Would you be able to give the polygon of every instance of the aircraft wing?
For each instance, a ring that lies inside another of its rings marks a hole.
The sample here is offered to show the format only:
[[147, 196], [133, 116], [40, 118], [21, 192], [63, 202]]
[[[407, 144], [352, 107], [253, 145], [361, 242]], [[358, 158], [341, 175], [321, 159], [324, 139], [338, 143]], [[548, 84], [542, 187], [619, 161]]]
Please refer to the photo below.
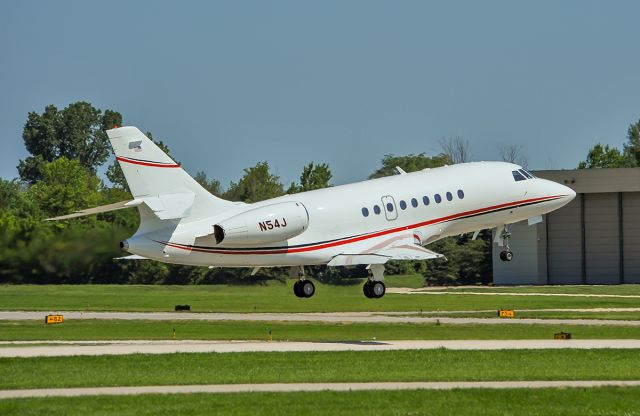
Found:
[[413, 243], [407, 243], [386, 248], [369, 253], [351, 254], [346, 253], [335, 256], [328, 264], [330, 266], [342, 266], [362, 264], [383, 264], [390, 260], [426, 260], [444, 257], [443, 255], [432, 251]]

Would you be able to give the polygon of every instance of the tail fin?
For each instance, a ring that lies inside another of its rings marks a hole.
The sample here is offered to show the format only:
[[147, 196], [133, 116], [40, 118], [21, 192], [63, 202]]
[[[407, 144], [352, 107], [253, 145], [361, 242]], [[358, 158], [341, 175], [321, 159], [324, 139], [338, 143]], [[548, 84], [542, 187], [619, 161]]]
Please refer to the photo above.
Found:
[[136, 199], [143, 199], [147, 198], [162, 201], [166, 204], [171, 204], [175, 201], [193, 199], [190, 216], [202, 216], [211, 215], [231, 207], [233, 203], [213, 196], [190, 176], [152, 141], [145, 136], [137, 127], [128, 126], [108, 130], [107, 134], [131, 192]]

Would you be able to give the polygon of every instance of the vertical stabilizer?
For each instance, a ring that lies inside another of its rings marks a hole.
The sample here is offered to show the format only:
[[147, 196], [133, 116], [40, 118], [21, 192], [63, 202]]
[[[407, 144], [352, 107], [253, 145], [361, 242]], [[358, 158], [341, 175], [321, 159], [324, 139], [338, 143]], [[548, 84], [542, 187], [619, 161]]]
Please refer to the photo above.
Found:
[[136, 199], [142, 199], [156, 212], [164, 211], [169, 212], [180, 210], [184, 206], [189, 206], [189, 216], [194, 217], [210, 216], [229, 208], [233, 203], [213, 196], [190, 176], [152, 141], [148, 138], [136, 127], [128, 126], [108, 130], [107, 134], [131, 192]]

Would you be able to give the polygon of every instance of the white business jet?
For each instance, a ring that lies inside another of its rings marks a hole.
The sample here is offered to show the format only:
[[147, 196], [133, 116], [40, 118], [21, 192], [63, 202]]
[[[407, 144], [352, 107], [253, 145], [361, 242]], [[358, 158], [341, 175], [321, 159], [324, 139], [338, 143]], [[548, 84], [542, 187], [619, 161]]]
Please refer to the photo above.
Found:
[[304, 275], [305, 265], [326, 265], [330, 266], [367, 265], [370, 275], [362, 290], [368, 298], [380, 298], [386, 293], [383, 278], [384, 264], [390, 260], [422, 260], [444, 257], [425, 248], [430, 243], [449, 236], [475, 232], [474, 239], [480, 230], [496, 228], [495, 241], [504, 248], [499, 257], [508, 262], [514, 257], [509, 247], [510, 224], [526, 220], [531, 224], [542, 221], [541, 215], [562, 207], [575, 197], [575, 192], [566, 186], [536, 177], [518, 165], [501, 162], [466, 163], [408, 173], [397, 167], [398, 175], [279, 197], [251, 204], [224, 200], [210, 194], [136, 127], [121, 127], [106, 131], [134, 199], [54, 218], [60, 220], [132, 207], [137, 207], [141, 218], [140, 226], [134, 235], [120, 244], [122, 248], [133, 255], [128, 258], [144, 258], [163, 262], [198, 266], [253, 267], [254, 273], [262, 267], [288, 266], [299, 279], [294, 286], [295, 295], [302, 298], [314, 296], [315, 286]]

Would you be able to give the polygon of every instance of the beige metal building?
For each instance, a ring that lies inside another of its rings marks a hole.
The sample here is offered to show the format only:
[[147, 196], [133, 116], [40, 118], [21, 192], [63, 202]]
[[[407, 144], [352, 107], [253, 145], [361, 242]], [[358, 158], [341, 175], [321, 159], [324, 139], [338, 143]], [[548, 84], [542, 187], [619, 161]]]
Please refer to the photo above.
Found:
[[614, 169], [551, 170], [534, 172], [537, 176], [567, 185], [576, 191], [577, 196], [570, 204], [545, 216], [543, 222], [530, 226], [525, 222], [513, 225], [510, 243], [515, 258], [510, 262], [504, 262], [499, 259], [500, 250], [494, 242], [493, 257], [494, 283], [507, 285], [520, 284], [607, 284], [640, 283], [640, 168]]

